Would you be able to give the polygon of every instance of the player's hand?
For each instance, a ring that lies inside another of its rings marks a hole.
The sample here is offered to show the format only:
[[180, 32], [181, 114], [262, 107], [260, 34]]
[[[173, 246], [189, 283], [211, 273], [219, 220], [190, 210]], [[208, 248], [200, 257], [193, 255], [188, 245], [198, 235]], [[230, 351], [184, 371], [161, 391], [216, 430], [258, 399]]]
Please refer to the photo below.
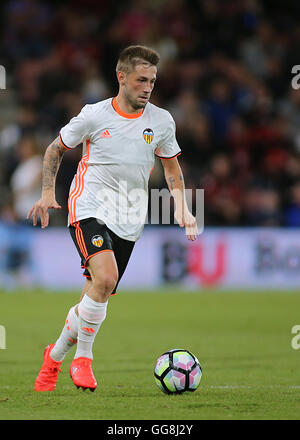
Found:
[[198, 234], [198, 229], [196, 219], [190, 212], [188, 209], [176, 209], [174, 215], [175, 218], [181, 228], [185, 227], [185, 232], [187, 236], [188, 240], [192, 240], [192, 241], [196, 240], [196, 238]]
[[61, 209], [61, 207], [57, 202], [53, 196], [42, 196], [41, 199], [36, 202], [28, 213], [27, 216], [27, 220], [28, 218], [29, 220], [32, 215], [33, 221], [33, 226], [37, 226], [37, 221], [38, 215], [40, 216], [41, 224], [41, 228], [46, 228], [49, 224], [49, 214], [48, 210], [51, 209]]

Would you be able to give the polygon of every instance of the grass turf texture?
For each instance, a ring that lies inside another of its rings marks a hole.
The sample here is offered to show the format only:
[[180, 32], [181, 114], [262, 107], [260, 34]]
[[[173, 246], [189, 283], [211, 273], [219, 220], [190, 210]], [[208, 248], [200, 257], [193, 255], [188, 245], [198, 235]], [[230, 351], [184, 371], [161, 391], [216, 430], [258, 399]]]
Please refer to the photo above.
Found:
[[[78, 294], [69, 294], [40, 292], [0, 293], [0, 324], [6, 326], [6, 350], [0, 350], [0, 419], [37, 419], [158, 420], [245, 419], [300, 419], [300, 350], [291, 349], [291, 328], [299, 323], [300, 295], [296, 293], [278, 292], [233, 293], [199, 292], [162, 292], [132, 293], [120, 292], [110, 300], [107, 317], [96, 339], [94, 346], [94, 372], [99, 384], [97, 390], [93, 393], [76, 389], [69, 376], [68, 371], [74, 352], [69, 353], [63, 363], [55, 392], [36, 393], [33, 388], [35, 379], [42, 363], [43, 347], [57, 339], [69, 307], [78, 301]], [[187, 348], [199, 358], [204, 373], [197, 392], [169, 396], [162, 393], [157, 387], [154, 381], [153, 371], [156, 359], [164, 352], [172, 348]]]

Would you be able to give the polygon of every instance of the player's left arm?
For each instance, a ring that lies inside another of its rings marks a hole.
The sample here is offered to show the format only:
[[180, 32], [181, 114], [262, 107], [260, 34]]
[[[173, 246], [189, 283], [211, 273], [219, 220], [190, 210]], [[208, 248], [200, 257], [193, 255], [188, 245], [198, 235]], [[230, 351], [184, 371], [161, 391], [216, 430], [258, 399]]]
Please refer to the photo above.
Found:
[[185, 231], [188, 239], [194, 241], [198, 233], [198, 231], [196, 219], [189, 210], [187, 204], [185, 196], [185, 187], [183, 174], [181, 168], [176, 157], [169, 159], [165, 159], [161, 158], [162, 166], [163, 164], [165, 178], [169, 189], [175, 201], [175, 209], [174, 216], [180, 227], [185, 227]]

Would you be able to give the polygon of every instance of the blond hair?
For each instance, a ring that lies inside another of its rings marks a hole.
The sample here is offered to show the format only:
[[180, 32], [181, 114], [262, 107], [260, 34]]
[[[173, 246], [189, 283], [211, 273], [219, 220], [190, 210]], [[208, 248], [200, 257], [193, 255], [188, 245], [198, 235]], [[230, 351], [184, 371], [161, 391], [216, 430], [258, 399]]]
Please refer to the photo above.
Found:
[[124, 49], [120, 54], [116, 68], [116, 72], [120, 72], [129, 73], [133, 71], [137, 65], [142, 64], [146, 66], [157, 66], [160, 59], [160, 55], [154, 50], [148, 47], [141, 45], [133, 45]]

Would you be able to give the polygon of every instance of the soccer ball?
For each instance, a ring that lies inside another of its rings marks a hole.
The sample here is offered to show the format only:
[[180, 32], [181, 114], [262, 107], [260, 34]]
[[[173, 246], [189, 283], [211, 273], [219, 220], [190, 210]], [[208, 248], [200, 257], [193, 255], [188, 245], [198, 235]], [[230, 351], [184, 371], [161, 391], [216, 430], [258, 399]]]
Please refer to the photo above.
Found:
[[168, 394], [179, 394], [188, 391], [192, 392], [196, 390], [199, 385], [202, 375], [202, 368], [197, 358], [190, 352], [184, 349], [172, 349], [161, 355], [157, 360], [154, 371], [155, 380], [158, 387], [164, 392]]

